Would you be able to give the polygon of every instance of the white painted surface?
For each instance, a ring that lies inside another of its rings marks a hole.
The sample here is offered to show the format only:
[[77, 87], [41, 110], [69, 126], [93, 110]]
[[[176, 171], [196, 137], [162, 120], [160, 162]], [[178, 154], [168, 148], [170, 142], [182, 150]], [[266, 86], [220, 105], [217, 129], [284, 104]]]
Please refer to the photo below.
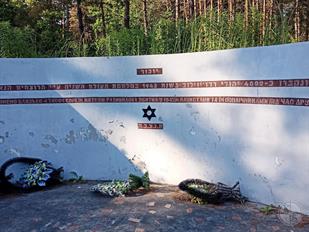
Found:
[[[242, 191], [251, 199], [262, 202], [279, 204], [290, 202], [297, 204], [303, 213], [309, 213], [308, 191], [309, 187], [309, 108], [293, 106], [215, 104], [135, 104], [100, 104], [22, 105], [0, 106], [0, 163], [15, 156], [31, 156], [49, 160], [57, 166], [63, 166], [66, 172], [74, 171], [88, 179], [102, 179], [125, 178], [131, 172], [139, 172], [145, 166], [149, 172], [153, 181], [175, 184], [186, 178], [199, 178], [214, 182], [219, 181], [232, 185], [240, 179]], [[41, 84], [103, 82], [197, 81], [204, 80], [309, 78], [309, 42], [289, 45], [176, 55], [103, 58], [41, 59], [0, 59], [0, 85], [11, 84]], [[208, 96], [229, 96], [298, 97], [309, 98], [309, 88], [212, 88], [214, 89], [124, 90], [41, 91], [28, 92], [0, 92], [0, 98], [91, 96]], [[155, 108], [157, 117], [152, 122], [164, 122], [164, 130], [137, 130], [137, 123], [149, 121], [143, 117], [142, 109], [149, 105]], [[136, 68], [162, 67], [165, 74], [158, 76], [136, 76]], [[137, 168], [128, 160], [133, 158]]]

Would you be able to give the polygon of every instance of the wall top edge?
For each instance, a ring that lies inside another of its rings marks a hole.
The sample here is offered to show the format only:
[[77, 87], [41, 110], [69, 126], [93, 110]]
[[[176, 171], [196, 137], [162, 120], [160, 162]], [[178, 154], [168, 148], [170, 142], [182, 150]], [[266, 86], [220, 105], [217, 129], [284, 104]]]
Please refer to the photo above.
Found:
[[34, 61], [32, 60], [38, 61], [61, 60], [81, 60], [85, 59], [100, 60], [115, 60], [120, 59], [118, 60], [127, 59], [142, 59], [147, 58], [164, 56], [165, 57], [173, 56], [177, 57], [189, 55], [193, 56], [197, 56], [211, 54], [220, 54], [237, 52], [254, 51], [270, 51], [274, 49], [287, 48], [308, 47], [309, 49], [309, 41], [305, 41], [307, 42], [301, 42], [285, 44], [265, 46], [252, 47], [240, 48], [227, 49], [221, 50], [207, 51], [199, 52], [185, 53], [163, 54], [144, 55], [136, 56], [113, 56], [91, 57], [70, 57], [48, 58], [0, 58], [0, 62], [5, 61]]

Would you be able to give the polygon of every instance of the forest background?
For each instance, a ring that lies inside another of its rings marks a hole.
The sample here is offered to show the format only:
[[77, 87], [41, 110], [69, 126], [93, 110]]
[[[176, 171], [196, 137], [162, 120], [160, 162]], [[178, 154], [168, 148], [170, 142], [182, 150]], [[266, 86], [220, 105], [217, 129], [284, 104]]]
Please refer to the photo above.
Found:
[[303, 0], [149, 0], [0, 0], [0, 57], [64, 57], [87, 56], [112, 56], [133, 55], [179, 53], [205, 51], [233, 48], [261, 46], [296, 42], [309, 40], [309, 0]]

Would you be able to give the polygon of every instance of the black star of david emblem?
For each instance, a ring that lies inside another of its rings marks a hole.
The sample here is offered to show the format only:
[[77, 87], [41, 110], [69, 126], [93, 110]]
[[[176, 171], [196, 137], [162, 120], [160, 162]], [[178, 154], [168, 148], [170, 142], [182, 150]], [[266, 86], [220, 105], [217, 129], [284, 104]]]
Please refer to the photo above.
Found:
[[143, 109], [144, 114], [143, 117], [143, 118], [147, 118], [150, 122], [151, 120], [151, 119], [156, 117], [155, 113], [156, 109], [152, 109], [150, 105], [147, 105], [149, 106], [145, 109]]

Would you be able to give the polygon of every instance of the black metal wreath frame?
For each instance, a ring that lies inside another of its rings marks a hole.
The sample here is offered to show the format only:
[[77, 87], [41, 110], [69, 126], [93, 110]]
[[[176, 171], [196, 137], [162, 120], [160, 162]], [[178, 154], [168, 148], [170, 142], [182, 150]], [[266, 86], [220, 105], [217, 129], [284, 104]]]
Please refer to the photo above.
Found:
[[[6, 175], [6, 171], [8, 167], [16, 163], [23, 163], [28, 165], [32, 165], [36, 163], [36, 162], [43, 161], [43, 160], [37, 158], [21, 157], [17, 157], [9, 160], [4, 163], [0, 168], [0, 181], [3, 188], [7, 190], [13, 190], [11, 189], [22, 190], [33, 191], [41, 189], [45, 187], [37, 186], [35, 186], [27, 188], [18, 183], [14, 183], [9, 181], [9, 177]], [[63, 172], [63, 168], [62, 167], [57, 169], [53, 167], [50, 163], [47, 163], [47, 168], [53, 170], [50, 175], [50, 177], [46, 182], [46, 186], [48, 186], [60, 183], [61, 177], [61, 173]]]
[[[218, 184], [210, 183], [209, 182], [199, 179], [189, 179], [182, 181], [178, 186], [180, 189], [194, 196], [204, 200], [209, 203], [214, 204], [219, 204], [228, 201], [235, 201], [243, 203], [243, 202], [247, 201], [247, 198], [241, 195], [240, 191], [239, 182], [238, 182], [232, 187], [230, 187], [222, 183], [216, 183]], [[207, 192], [202, 189], [189, 187], [193, 184], [198, 185], [206, 185], [210, 187], [211, 191]]]

